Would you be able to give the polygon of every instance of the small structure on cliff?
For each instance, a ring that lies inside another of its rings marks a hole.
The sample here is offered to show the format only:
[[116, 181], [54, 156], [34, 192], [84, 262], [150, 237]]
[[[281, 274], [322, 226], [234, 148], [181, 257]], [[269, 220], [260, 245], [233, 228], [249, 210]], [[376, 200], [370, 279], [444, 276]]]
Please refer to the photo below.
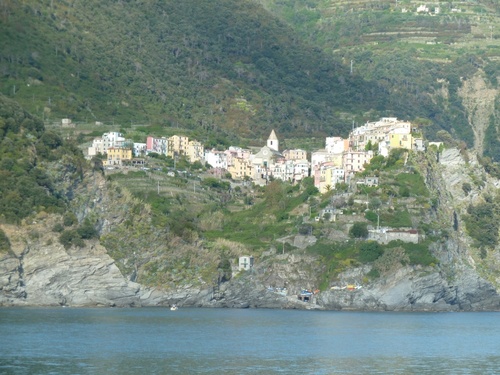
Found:
[[392, 241], [399, 240], [406, 242], [415, 243], [419, 243], [420, 239], [419, 232], [415, 229], [404, 229], [382, 228], [375, 229], [369, 230], [368, 239], [376, 241], [382, 244], [387, 244]]
[[242, 256], [240, 257], [239, 258], [239, 265], [238, 270], [240, 271], [244, 270], [246, 271], [252, 269], [254, 264], [254, 260], [253, 256]]

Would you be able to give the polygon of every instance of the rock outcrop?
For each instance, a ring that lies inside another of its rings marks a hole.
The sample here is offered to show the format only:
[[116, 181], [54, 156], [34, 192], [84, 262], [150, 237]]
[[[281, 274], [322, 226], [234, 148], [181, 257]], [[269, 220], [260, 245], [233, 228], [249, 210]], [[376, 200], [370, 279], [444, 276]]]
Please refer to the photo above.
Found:
[[[124, 257], [121, 263], [133, 270], [127, 276], [98, 240], [86, 240], [83, 248], [71, 247], [67, 249], [59, 243], [58, 234], [53, 229], [57, 219], [44, 213], [19, 226], [0, 225], [10, 243], [10, 250], [0, 254], [0, 306], [168, 306], [174, 304], [193, 307], [268, 308], [398, 311], [467, 311], [500, 310], [500, 298], [493, 282], [495, 275], [484, 273], [484, 267], [478, 267], [480, 260], [473, 251], [460, 218], [469, 203], [480, 199], [481, 189], [497, 189], [497, 182], [484, 179], [482, 187], [474, 186], [471, 178], [479, 167], [475, 161], [465, 163], [458, 150], [448, 150], [440, 155], [440, 161], [425, 160], [421, 171], [431, 192], [440, 204], [435, 210], [429, 210], [432, 220], [439, 223], [436, 233], [447, 232], [441, 241], [434, 243], [431, 250], [439, 263], [428, 267], [403, 265], [384, 270], [383, 277], [373, 279], [368, 276], [372, 265], [349, 267], [337, 277], [337, 287], [321, 292], [317, 291], [325, 267], [316, 256], [307, 255], [304, 249], [317, 239], [313, 236], [292, 236], [284, 241], [300, 250], [285, 254], [273, 248], [261, 254], [252, 270], [235, 274], [230, 281], [219, 280], [214, 286], [205, 281], [170, 284], [168, 289], [155, 288], [135, 282], [137, 273], [133, 269], [138, 266]], [[96, 179], [89, 187], [90, 192], [78, 214], [81, 219], [94, 210], [108, 211], [110, 198], [106, 196], [104, 182]], [[119, 225], [122, 218], [116, 208], [102, 223], [101, 233], [109, 233], [111, 227]], [[306, 302], [299, 300], [298, 295], [304, 289], [315, 291]], [[464, 181], [470, 183], [473, 187], [467, 195], [462, 188]], [[137, 236], [137, 247], [151, 239]], [[490, 257], [499, 256], [497, 249], [491, 251]]]
[[[461, 311], [500, 310], [500, 299], [493, 286], [483, 280], [471, 269], [463, 269], [450, 283], [437, 267], [403, 267], [390, 275], [370, 284], [360, 285], [362, 276], [369, 270], [368, 266], [348, 270], [339, 276], [340, 283], [356, 282], [360, 287], [354, 289], [342, 288], [315, 293], [306, 303], [298, 299], [301, 289], [311, 289], [319, 282], [316, 278], [319, 265], [314, 257], [283, 254], [270, 256], [251, 271], [244, 272], [217, 287], [203, 288], [188, 287], [175, 290], [163, 290], [146, 287], [126, 279], [102, 246], [95, 242], [84, 248], [67, 250], [60, 244], [51, 242], [52, 234], [39, 232], [44, 226], [36, 224], [25, 228], [3, 227], [10, 237], [13, 252], [0, 257], [0, 305], [41, 306], [168, 306], [174, 304], [193, 307], [268, 308], [386, 311]], [[286, 293], [276, 292], [274, 287], [286, 288]]]

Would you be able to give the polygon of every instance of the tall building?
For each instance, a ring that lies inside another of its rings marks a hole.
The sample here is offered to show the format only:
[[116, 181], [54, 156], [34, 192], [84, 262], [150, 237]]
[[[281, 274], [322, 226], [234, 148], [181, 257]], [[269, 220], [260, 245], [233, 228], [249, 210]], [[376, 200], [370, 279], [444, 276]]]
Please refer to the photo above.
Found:
[[267, 147], [269, 147], [271, 149], [279, 152], [279, 141], [274, 130], [273, 129], [267, 141]]

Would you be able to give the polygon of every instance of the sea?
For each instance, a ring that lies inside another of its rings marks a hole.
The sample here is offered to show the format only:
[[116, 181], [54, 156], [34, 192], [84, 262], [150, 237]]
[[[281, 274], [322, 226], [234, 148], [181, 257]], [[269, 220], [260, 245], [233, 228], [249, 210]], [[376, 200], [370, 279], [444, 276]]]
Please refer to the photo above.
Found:
[[500, 374], [500, 313], [429, 313], [351, 312], [298, 310], [180, 308], [176, 311], [165, 308], [62, 308], [0, 308], [0, 374], [225, 374]]

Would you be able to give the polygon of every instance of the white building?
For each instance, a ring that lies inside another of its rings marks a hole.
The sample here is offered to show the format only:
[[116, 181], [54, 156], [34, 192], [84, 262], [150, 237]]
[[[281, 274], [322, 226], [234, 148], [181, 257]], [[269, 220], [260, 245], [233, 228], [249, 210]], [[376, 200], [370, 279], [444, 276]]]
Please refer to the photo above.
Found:
[[419, 5], [421, 6], [417, 7], [417, 13], [427, 13], [429, 12], [429, 8], [425, 5]]
[[379, 144], [387, 140], [387, 135], [391, 133], [394, 134], [411, 134], [411, 123], [406, 121], [401, 121], [394, 117], [385, 117], [387, 118], [382, 118], [378, 121], [374, 122], [368, 122], [364, 125], [353, 130], [350, 134], [349, 141], [349, 145], [352, 150], [359, 151], [363, 151], [370, 142], [372, 145]]
[[328, 151], [324, 149], [320, 149], [311, 153], [311, 166], [312, 170], [314, 170], [322, 164], [328, 162], [332, 160], [332, 155]]
[[242, 256], [240, 257], [239, 258], [239, 263], [238, 270], [240, 271], [244, 270], [246, 271], [252, 269], [254, 264], [254, 260], [253, 256]]
[[134, 157], [141, 157], [145, 155], [146, 155], [146, 143], [133, 143], [133, 151]]
[[340, 154], [348, 150], [349, 145], [349, 141], [348, 139], [344, 139], [340, 137], [327, 137], [325, 141], [325, 149], [328, 153], [335, 154]]
[[211, 150], [205, 150], [204, 157], [205, 163], [209, 164], [212, 168], [219, 170], [223, 169], [226, 170], [228, 169], [228, 160], [227, 155], [224, 151], [220, 151], [213, 149]]
[[293, 170], [293, 181], [295, 182], [300, 181], [310, 175], [310, 164], [308, 160], [304, 159], [305, 160], [295, 160], [293, 164], [294, 169]]
[[365, 170], [364, 165], [369, 163], [371, 159], [372, 159], [374, 155], [373, 151], [346, 151], [343, 156], [343, 168], [345, 172], [345, 177], [346, 179], [352, 176], [356, 173]]
[[92, 145], [88, 149], [88, 157], [92, 157], [101, 154], [106, 154], [108, 149], [112, 147], [123, 147], [125, 142], [125, 138], [124, 138], [122, 133], [116, 132], [107, 132], [109, 133], [104, 133], [102, 137], [94, 139]]
[[279, 152], [279, 141], [274, 130], [273, 129], [267, 141], [267, 147], [276, 151]]

